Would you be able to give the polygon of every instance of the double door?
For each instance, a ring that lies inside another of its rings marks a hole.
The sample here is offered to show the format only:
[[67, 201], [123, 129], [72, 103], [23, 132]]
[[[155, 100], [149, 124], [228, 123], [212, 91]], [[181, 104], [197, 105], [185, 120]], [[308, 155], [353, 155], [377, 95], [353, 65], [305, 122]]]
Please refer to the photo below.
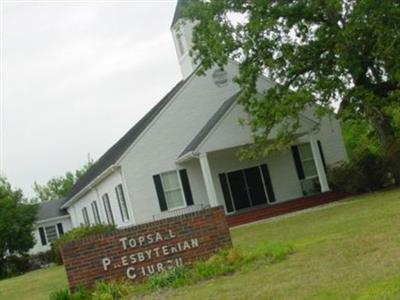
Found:
[[230, 172], [219, 174], [226, 205], [228, 212], [231, 212], [275, 201], [273, 190], [267, 165], [263, 165]]

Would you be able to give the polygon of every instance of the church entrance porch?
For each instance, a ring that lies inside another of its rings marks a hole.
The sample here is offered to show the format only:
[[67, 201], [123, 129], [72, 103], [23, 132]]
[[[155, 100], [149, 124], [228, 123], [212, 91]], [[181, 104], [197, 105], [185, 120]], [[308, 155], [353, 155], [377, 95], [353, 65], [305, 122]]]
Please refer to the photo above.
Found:
[[229, 227], [233, 227], [244, 224], [254, 222], [260, 220], [269, 218], [310, 208], [329, 203], [343, 199], [346, 195], [344, 193], [332, 192], [327, 192], [316, 195], [304, 197], [280, 203], [273, 205], [263, 205], [238, 212], [231, 214], [226, 216]]

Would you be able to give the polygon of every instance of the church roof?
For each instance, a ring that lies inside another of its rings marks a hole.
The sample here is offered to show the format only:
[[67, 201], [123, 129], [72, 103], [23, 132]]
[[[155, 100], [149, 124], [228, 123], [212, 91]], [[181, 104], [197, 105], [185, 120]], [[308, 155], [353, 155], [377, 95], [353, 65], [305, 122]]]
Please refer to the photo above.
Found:
[[184, 85], [192, 76], [190, 76], [186, 79], [181, 81], [163, 98], [141, 119], [121, 138], [91, 166], [83, 176], [77, 181], [68, 195], [66, 201], [62, 205], [63, 208], [68, 207], [68, 202], [94, 180], [110, 167], [117, 162], [120, 157], [124, 154], [133, 143], [158, 115], [162, 110], [173, 98]]
[[182, 18], [182, 11], [183, 7], [189, 3], [189, 0], [178, 0], [177, 3], [173, 19], [171, 26], [171, 29], [178, 21], [178, 20]]
[[66, 199], [67, 198], [61, 198], [61, 199], [44, 202], [40, 203], [39, 206], [36, 221], [44, 221], [50, 219], [61, 217], [68, 215], [66, 211], [59, 208], [63, 205]]

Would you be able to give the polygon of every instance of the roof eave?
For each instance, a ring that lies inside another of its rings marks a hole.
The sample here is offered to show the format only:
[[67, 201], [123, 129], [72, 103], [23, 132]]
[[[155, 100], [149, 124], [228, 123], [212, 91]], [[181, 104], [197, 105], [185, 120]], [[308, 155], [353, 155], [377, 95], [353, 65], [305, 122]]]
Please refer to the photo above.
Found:
[[176, 159], [177, 164], [178, 163], [182, 163], [185, 162], [194, 158], [198, 158], [198, 155], [194, 152], [196, 151], [191, 151], [189, 152], [188, 152], [182, 155]]
[[60, 220], [68, 218], [70, 218], [70, 216], [71, 215], [67, 214], [66, 215], [54, 217], [46, 219], [37, 220], [35, 221], [36, 225], [40, 225], [44, 223], [57, 221]]
[[75, 202], [85, 194], [94, 188], [94, 186], [98, 184], [99, 182], [103, 180], [111, 174], [117, 169], [121, 167], [118, 165], [112, 164], [114, 165], [109, 166], [106, 170], [93, 180], [86, 186], [71, 198], [60, 207], [60, 209], [66, 209], [68, 208]]

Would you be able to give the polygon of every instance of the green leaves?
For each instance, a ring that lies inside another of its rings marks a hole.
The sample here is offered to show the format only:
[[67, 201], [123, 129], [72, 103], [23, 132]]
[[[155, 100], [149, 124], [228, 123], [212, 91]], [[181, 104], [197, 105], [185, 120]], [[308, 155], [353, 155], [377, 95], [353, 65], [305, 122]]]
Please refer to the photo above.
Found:
[[36, 217], [37, 210], [37, 206], [31, 205], [23, 204], [23, 196], [21, 190], [14, 190], [5, 178], [0, 178], [0, 269], [1, 267], [1, 261], [6, 253], [10, 253], [25, 254], [34, 244], [34, 239], [32, 234], [33, 230], [33, 224]]
[[34, 185], [33, 189], [35, 194], [34, 202], [43, 202], [47, 201], [56, 200], [65, 197], [71, 189], [72, 187], [83, 174], [90, 168], [93, 163], [94, 162], [90, 161], [81, 168], [77, 170], [73, 173], [72, 172], [68, 172], [63, 176], [54, 177], [45, 184], [41, 185], [34, 181]]
[[[250, 125], [258, 148], [264, 154], [263, 146], [272, 144], [268, 140], [275, 127], [280, 127], [273, 143], [277, 145], [287, 144], [294, 136], [298, 122], [298, 116], [306, 107], [313, 107], [322, 112], [318, 117], [331, 112], [338, 105], [342, 106], [341, 115], [354, 120], [367, 118], [368, 122], [372, 124], [377, 122], [373, 111], [383, 111], [386, 106], [399, 105], [400, 71], [400, 6], [397, 0], [364, 0], [360, 1], [336, 0], [298, 0], [294, 1], [270, 0], [213, 0], [209, 1], [193, 1], [184, 14], [196, 24], [193, 34], [193, 58], [200, 63], [200, 72], [203, 73], [215, 65], [222, 66], [232, 59], [240, 61], [239, 73], [236, 79], [243, 92], [240, 102], [251, 115]], [[270, 91], [265, 93], [256, 90], [256, 82], [263, 73], [279, 84]], [[241, 15], [242, 22], [235, 22], [233, 16]], [[389, 118], [388, 123], [392, 123], [390, 115], [379, 113]]]

